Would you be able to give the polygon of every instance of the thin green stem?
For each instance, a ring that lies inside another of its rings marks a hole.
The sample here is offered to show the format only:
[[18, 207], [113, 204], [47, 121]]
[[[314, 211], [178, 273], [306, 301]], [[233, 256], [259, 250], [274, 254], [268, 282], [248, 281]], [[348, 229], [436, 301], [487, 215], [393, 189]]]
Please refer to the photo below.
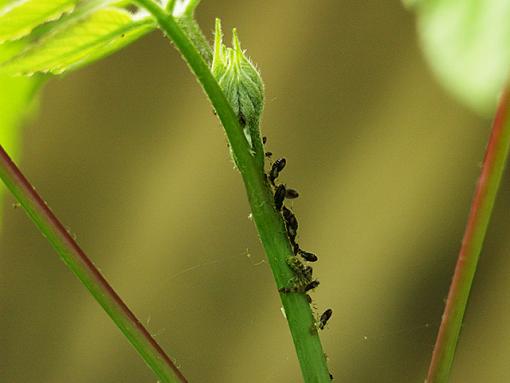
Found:
[[189, 0], [186, 9], [185, 13], [191, 16], [193, 15], [194, 11], [199, 4], [201, 0]]
[[[195, 10], [201, 1], [202, 0], [181, 0], [181, 3], [186, 3], [186, 4], [183, 9], [182, 5], [181, 4], [178, 8], [182, 10], [178, 16], [193, 16]], [[177, 1], [178, 0], [169, 0], [164, 8], [167, 13], [172, 14], [175, 8]]]
[[477, 186], [458, 259], [454, 273], [431, 361], [426, 382], [431, 383], [444, 383], [448, 382], [456, 348], [470, 291], [476, 270], [478, 261], [507, 159], [510, 146], [510, 120], [509, 116], [510, 98], [507, 89], [501, 98], [486, 151], [481, 173]]
[[176, 0], [168, 0], [168, 1], [165, 8], [166, 12], [170, 13], [170, 14], [172, 13], [175, 6]]
[[187, 382], [184, 376], [109, 284], [90, 260], [58, 219], [9, 157], [0, 144], [0, 177], [41, 232], [48, 240], [63, 261], [80, 280], [103, 308], [154, 372], [161, 382], [170, 383]]
[[[267, 256], [278, 288], [287, 287], [294, 274], [288, 266], [286, 260], [293, 255], [281, 215], [274, 207], [272, 191], [262, 168], [250, 153], [250, 149], [237, 118], [205, 61], [188, 37], [168, 13], [152, 0], [133, 0], [140, 6], [144, 8], [154, 16], [160, 27], [177, 48], [204, 89], [224, 127], [239, 169], [244, 181], [254, 221]], [[299, 359], [305, 383], [318, 383], [330, 381], [326, 360], [319, 338], [315, 330], [315, 321], [310, 307], [304, 294], [281, 293], [280, 296]]]

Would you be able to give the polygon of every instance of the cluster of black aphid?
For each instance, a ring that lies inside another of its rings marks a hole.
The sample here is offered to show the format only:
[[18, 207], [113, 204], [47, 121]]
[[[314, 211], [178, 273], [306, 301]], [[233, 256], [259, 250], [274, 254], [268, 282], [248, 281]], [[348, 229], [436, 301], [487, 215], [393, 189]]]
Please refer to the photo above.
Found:
[[[276, 210], [281, 213], [285, 223], [287, 235], [293, 250], [293, 256], [288, 257], [286, 261], [290, 268], [294, 273], [291, 287], [283, 287], [278, 290], [283, 293], [304, 293], [309, 304], [312, 304], [312, 299], [308, 292], [319, 286], [319, 281], [313, 278], [313, 269], [308, 263], [316, 262], [318, 258], [315, 254], [302, 250], [296, 241], [298, 226], [298, 222], [295, 215], [284, 203], [286, 199], [294, 199], [300, 196], [296, 190], [287, 187], [283, 184], [275, 184], [280, 173], [286, 167], [286, 158], [281, 158], [274, 161], [267, 175], [267, 178], [274, 190], [274, 202]], [[320, 316], [313, 325], [311, 331], [316, 332], [325, 328], [334, 311], [328, 307]], [[264, 156], [271, 158], [272, 152], [266, 152]], [[266, 137], [263, 137], [263, 143], [266, 144]], [[330, 379], [333, 380], [332, 374], [330, 373]]]
[[[281, 212], [285, 223], [287, 234], [293, 250], [293, 256], [287, 259], [287, 263], [295, 275], [292, 282], [292, 286], [280, 288], [279, 291], [285, 293], [305, 293], [309, 304], [313, 303], [311, 297], [307, 293], [319, 286], [319, 281], [313, 278], [313, 269], [308, 263], [315, 262], [319, 259], [313, 253], [302, 250], [296, 241], [298, 226], [298, 222], [295, 215], [284, 203], [286, 199], [296, 199], [300, 194], [295, 190], [287, 187], [283, 184], [277, 184], [276, 182], [279, 175], [286, 165], [286, 158], [281, 158], [274, 161], [267, 175], [267, 177], [274, 190], [274, 202], [276, 210]], [[315, 324], [314, 329], [324, 329], [332, 314], [332, 309], [327, 309], [320, 317]], [[269, 158], [273, 155], [270, 151], [264, 154]], [[266, 138], [263, 136], [263, 143], [266, 144]]]

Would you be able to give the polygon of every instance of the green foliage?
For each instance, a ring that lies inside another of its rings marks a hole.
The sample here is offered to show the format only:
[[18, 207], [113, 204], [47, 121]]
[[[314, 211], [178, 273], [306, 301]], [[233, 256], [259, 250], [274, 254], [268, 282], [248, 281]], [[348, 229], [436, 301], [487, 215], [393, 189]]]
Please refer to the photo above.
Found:
[[126, 10], [114, 7], [106, 7], [97, 9], [67, 23], [57, 23], [52, 29], [30, 45], [18, 55], [3, 64], [3, 69], [9, 73], [20, 74], [30, 74], [38, 72], [57, 74], [80, 67], [97, 60], [118, 50], [156, 28], [151, 18], [134, 15]]
[[[26, 115], [28, 107], [37, 87], [41, 82], [41, 78], [32, 78], [10, 77], [11, 74], [32, 74], [38, 72], [59, 73], [82, 66], [116, 51], [154, 28], [150, 18], [130, 13], [120, 7], [126, 2], [107, 0], [28, 0], [22, 1], [0, 0], [0, 61], [2, 65], [2, 71], [0, 75], [0, 144], [16, 159], [22, 118]], [[3, 186], [0, 192], [0, 200], [3, 193]]]
[[72, 10], [75, 6], [78, 0], [27, 0], [14, 2], [14, 1], [4, 2], [3, 6], [0, 10], [0, 43], [5, 41], [18, 39], [31, 33], [34, 28], [46, 22], [57, 19], [63, 14]]
[[418, 16], [418, 30], [425, 54], [432, 68], [444, 86], [460, 100], [480, 114], [489, 115], [495, 110], [498, 96], [507, 80], [510, 67], [510, 2], [506, 0], [462, 0], [404, 0], [405, 5], [412, 5]]

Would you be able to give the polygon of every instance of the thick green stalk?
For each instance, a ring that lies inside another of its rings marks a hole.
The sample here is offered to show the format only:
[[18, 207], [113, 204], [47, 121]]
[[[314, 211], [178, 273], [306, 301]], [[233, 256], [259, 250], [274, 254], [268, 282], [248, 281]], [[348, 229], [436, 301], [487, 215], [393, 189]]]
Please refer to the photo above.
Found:
[[465, 311], [483, 242], [485, 237], [510, 148], [510, 118], [509, 114], [510, 102], [510, 97], [507, 89], [501, 98], [493, 125], [491, 136], [487, 147], [480, 177], [477, 186], [460, 251], [435, 345], [426, 383], [444, 383], [448, 382]]
[[186, 379], [163, 350], [121, 299], [68, 232], [16, 166], [0, 144], [0, 177], [41, 232], [48, 240], [63, 261], [80, 280], [103, 308], [154, 372], [161, 382], [170, 383], [186, 382]]
[[[272, 191], [261, 166], [250, 153], [250, 149], [237, 118], [205, 61], [187, 36], [172, 17], [168, 13], [152, 0], [133, 0], [140, 6], [144, 8], [154, 16], [160, 27], [177, 48], [195, 75], [211, 102], [224, 127], [239, 169], [243, 178], [251, 207], [253, 218], [266, 253], [278, 288], [287, 287], [294, 275], [286, 263], [286, 258], [294, 256], [292, 251], [281, 215], [274, 207]], [[305, 383], [329, 382], [330, 378], [323, 350], [315, 328], [315, 322], [312, 312], [304, 294], [282, 293], [280, 295], [300, 363]]]

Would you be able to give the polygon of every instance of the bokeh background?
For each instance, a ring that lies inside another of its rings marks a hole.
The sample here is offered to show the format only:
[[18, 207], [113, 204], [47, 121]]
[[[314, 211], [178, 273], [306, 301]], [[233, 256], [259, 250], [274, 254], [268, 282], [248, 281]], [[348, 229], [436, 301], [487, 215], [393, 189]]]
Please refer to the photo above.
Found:
[[[478, 118], [445, 93], [434, 79], [419, 49], [413, 16], [396, 1], [311, 1], [245, 2], [203, 0], [197, 16], [205, 31], [212, 31], [214, 17], [221, 16], [225, 28], [238, 27], [243, 46], [261, 69], [268, 91], [262, 131], [268, 138], [268, 149], [289, 161], [281, 179], [302, 194], [293, 205], [300, 223], [299, 241], [305, 249], [316, 252], [321, 260], [313, 267], [322, 284], [313, 295], [318, 314], [330, 306], [335, 313], [321, 337], [337, 382], [423, 382], [490, 127], [490, 121]], [[44, 90], [37, 116], [24, 128], [21, 167], [124, 299], [176, 361], [191, 382], [300, 382], [301, 376], [272, 277], [256, 235], [240, 176], [233, 168], [221, 128], [201, 90], [176, 51], [157, 31], [126, 49], [87, 68], [50, 82]], [[63, 264], [20, 209], [12, 209], [13, 198], [8, 195], [0, 244], [0, 382], [156, 382], [154, 376], [96, 303]], [[480, 262], [453, 371], [452, 382], [509, 382], [510, 320], [509, 196], [506, 176]]]

